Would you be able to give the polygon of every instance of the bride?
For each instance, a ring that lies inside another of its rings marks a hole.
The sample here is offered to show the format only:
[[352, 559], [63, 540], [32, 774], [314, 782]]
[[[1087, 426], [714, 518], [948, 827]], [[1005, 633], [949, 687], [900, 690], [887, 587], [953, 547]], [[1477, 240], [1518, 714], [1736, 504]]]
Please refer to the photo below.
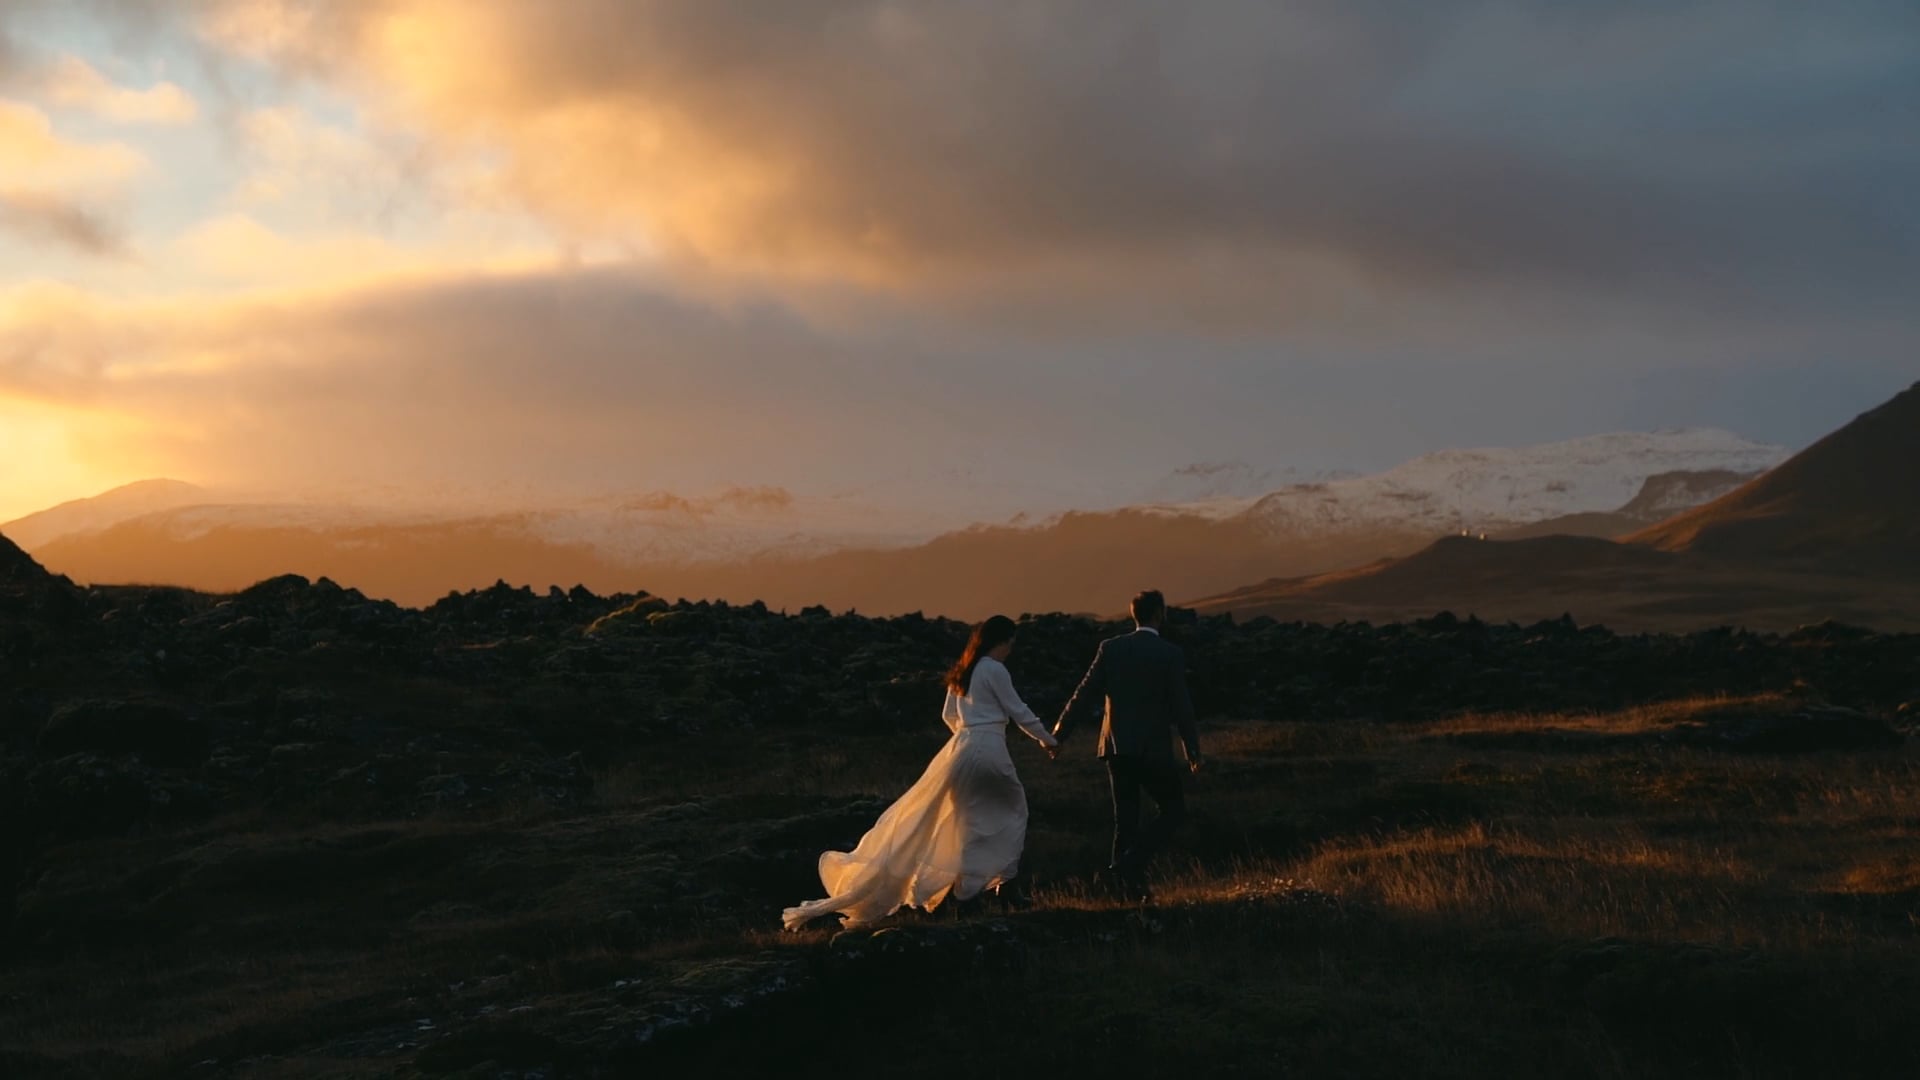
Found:
[[947, 693], [941, 716], [954, 735], [932, 760], [918, 781], [886, 810], [851, 852], [826, 851], [819, 860], [819, 875], [828, 896], [783, 911], [784, 927], [796, 930], [812, 919], [835, 912], [845, 915], [848, 927], [874, 922], [907, 905], [930, 910], [949, 898], [965, 901], [1014, 878], [1023, 849], [1028, 815], [1026, 798], [1007, 748], [1006, 727], [1011, 719], [1052, 754], [1059, 743], [1016, 694], [1004, 661], [1011, 651], [1017, 627], [1012, 619], [997, 614], [975, 628], [961, 657], [947, 674]]

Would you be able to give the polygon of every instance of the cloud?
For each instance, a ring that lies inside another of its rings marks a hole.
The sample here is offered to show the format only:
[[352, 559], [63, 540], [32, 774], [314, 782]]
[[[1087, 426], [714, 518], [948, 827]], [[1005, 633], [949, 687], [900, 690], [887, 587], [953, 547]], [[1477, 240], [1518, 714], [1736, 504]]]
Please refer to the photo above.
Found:
[[119, 225], [83, 208], [50, 197], [28, 193], [11, 193], [0, 189], [0, 232], [12, 233], [29, 241], [48, 241], [94, 256], [124, 256], [129, 250], [123, 230]]
[[20, 102], [0, 99], [0, 159], [6, 162], [5, 174], [0, 174], [0, 185], [12, 190], [31, 189], [76, 189], [93, 192], [117, 189], [148, 167], [146, 159], [137, 151], [123, 143], [88, 143], [65, 140], [55, 133], [50, 119], [40, 110]]
[[383, 207], [400, 199], [418, 179], [419, 154], [374, 140], [368, 132], [320, 122], [304, 109], [282, 105], [250, 109], [241, 115], [237, 128], [245, 151], [248, 173], [238, 186], [241, 203], [268, 204], [292, 200], [309, 191], [332, 207], [346, 207], [361, 216], [379, 216]]
[[7, 163], [0, 177], [0, 237], [10, 235], [32, 244], [51, 243], [93, 256], [123, 256], [129, 251], [123, 229], [96, 203], [116, 201], [129, 181], [146, 169], [147, 159], [131, 148], [119, 143], [92, 144], [60, 139], [45, 113], [21, 103], [0, 99], [0, 161]]
[[114, 354], [108, 329], [97, 315], [101, 303], [83, 292], [62, 286], [38, 285], [0, 293], [0, 397], [37, 400], [51, 404], [82, 404], [95, 397], [107, 356]]
[[[156, 183], [148, 219], [193, 220], [179, 235], [136, 237], [155, 274], [101, 295], [47, 287], [0, 293], [0, 394], [85, 412], [90, 454], [211, 481], [436, 484], [689, 490], [731, 484], [875, 488], [937, 502], [1006, 486], [1049, 484], [1067, 501], [1091, 478], [1157, 474], [1198, 459], [1374, 468], [1438, 446], [1523, 443], [1648, 424], [1720, 423], [1770, 441], [1808, 438], [1912, 379], [1920, 153], [1909, 124], [1920, 95], [1920, 10], [1905, 2], [1810, 9], [1783, 1], [1663, 4], [1226, 2], [1185, 9], [1142, 0], [754, 5], [649, 2], [97, 0], [136, 14], [128, 40], [196, 30], [220, 56], [231, 101], [234, 158], [181, 171], [206, 197], [183, 212]], [[129, 146], [64, 138], [35, 107], [0, 102], [0, 188], [16, 208], [5, 237], [85, 248], [87, 220], [111, 239], [115, 203], [150, 166]], [[538, 254], [549, 233], [628, 258], [621, 268], [556, 268]]]
[[444, 279], [449, 276], [507, 272], [553, 266], [556, 260], [549, 245], [506, 245], [490, 234], [463, 235], [454, 230], [442, 230], [414, 243], [401, 242], [383, 233], [350, 229], [313, 230], [297, 232], [277, 231], [250, 215], [230, 214], [202, 221], [174, 239], [167, 250], [174, 272], [201, 282], [240, 287], [251, 293], [280, 288], [322, 292], [377, 283], [392, 287], [404, 279]]
[[536, 224], [510, 194], [501, 190], [489, 161], [447, 151], [409, 133], [341, 119], [323, 119], [310, 108], [285, 103], [251, 108], [239, 114], [234, 129], [244, 171], [228, 201], [249, 211], [265, 208], [309, 220], [342, 224], [350, 222], [391, 231], [396, 225], [488, 217], [496, 223], [530, 227]]
[[295, 289], [312, 294], [381, 282], [389, 284], [551, 267], [561, 260], [552, 235], [515, 204], [486, 189], [486, 177], [456, 157], [427, 152], [405, 135], [323, 120], [306, 107], [284, 104], [244, 110], [234, 126], [239, 172], [223, 200], [226, 207], [184, 228], [154, 254], [180, 279], [201, 287], [246, 291]]
[[[767, 295], [701, 296], [630, 266], [476, 276], [442, 271], [428, 280], [331, 290], [263, 291], [236, 297], [127, 301], [49, 285], [0, 293], [0, 396], [63, 412], [95, 473], [183, 475], [202, 482], [286, 489], [465, 490], [499, 502], [650, 489], [695, 492], [735, 485], [776, 485], [801, 494], [856, 491], [888, 505], [991, 517], [1018, 507], [1071, 506], [1190, 461], [1235, 459], [1308, 467], [1384, 467], [1437, 446], [1522, 444], [1643, 423], [1720, 423], [1786, 442], [1813, 436], [1911, 380], [1911, 336], [1824, 338], [1849, 357], [1845, 375], [1805, 357], [1801, 342], [1751, 339], [1688, 351], [1626, 349], [1618, 337], [1556, 343], [1549, 365], [1538, 348], [1316, 353], [1258, 343], [1138, 340], [1129, 334], [1041, 346], [1018, 329], [955, 331], [945, 318], [897, 298], [870, 296], [821, 318]], [[1743, 424], [1726, 406], [1740, 397], [1781, 406], [1765, 428]]]
[[[1280, 410], [1258, 401], [1218, 356], [1185, 355], [1179, 365], [1097, 349], [1055, 355], [1038, 368], [1019, 336], [952, 341], [925, 314], [874, 297], [823, 322], [767, 296], [699, 297], [630, 267], [471, 276], [331, 291], [263, 292], [240, 297], [126, 301], [45, 286], [0, 299], [0, 395], [94, 416], [79, 436], [97, 469], [126, 468], [244, 486], [348, 488], [370, 482], [417, 492], [459, 486], [497, 499], [660, 489], [689, 492], [763, 484], [806, 493], [861, 491], [890, 504], [958, 513], [1032, 504], [1036, 490], [1070, 502], [1119, 473], [1154, 475], [1175, 462], [1237, 450], [1214, 439], [1270, 431]], [[1196, 370], [1218, 375], [1215, 386], [1193, 384]], [[1320, 430], [1306, 421], [1289, 429], [1304, 439]]]
[[774, 484], [858, 465], [876, 445], [958, 426], [939, 421], [937, 403], [908, 400], [901, 380], [879, 377], [888, 362], [866, 345], [828, 340], [786, 311], [760, 306], [726, 309], [680, 298], [627, 272], [579, 271], [501, 277], [444, 279], [432, 285], [210, 300], [114, 302], [63, 288], [28, 289], [0, 306], [0, 397], [31, 398], [51, 407], [84, 406], [107, 418], [88, 437], [101, 456], [201, 478], [260, 484], [346, 483], [378, 477], [382, 483], [420, 488], [454, 482], [483, 487], [599, 490], [718, 487], [750, 480]]
[[51, 104], [88, 111], [104, 119], [121, 124], [183, 125], [194, 121], [199, 114], [195, 100], [176, 84], [164, 81], [142, 90], [117, 86], [84, 60], [68, 55], [48, 66], [38, 79], [38, 96]]
[[1368, 318], [1410, 298], [1497, 297], [1544, 317], [1619, 302], [1738, 316], [1756, 311], [1889, 308], [1920, 284], [1912, 190], [1920, 189], [1920, 149], [1906, 136], [1920, 92], [1920, 8], [1885, 2], [1816, 12], [1794, 3], [1618, 5], [1231, 2], [1191, 10], [1141, 0], [908, 4], [862, 0], [785, 7], [588, 0], [541, 6], [502, 0], [387, 0], [347, 6], [286, 0], [236, 0], [203, 8], [203, 28], [221, 46], [352, 88], [371, 111], [445, 141], [499, 150], [506, 184], [555, 223], [583, 234], [613, 231], [725, 273], [839, 281], [1000, 303], [1045, 288], [1128, 311], [1156, 298], [1166, 315], [1286, 325]]

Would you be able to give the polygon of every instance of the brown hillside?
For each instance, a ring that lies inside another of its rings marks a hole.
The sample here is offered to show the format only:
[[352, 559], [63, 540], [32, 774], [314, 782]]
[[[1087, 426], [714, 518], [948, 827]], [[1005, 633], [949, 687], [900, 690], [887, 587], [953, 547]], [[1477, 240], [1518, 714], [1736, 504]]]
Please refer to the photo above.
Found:
[[48, 568], [88, 584], [164, 584], [225, 593], [286, 573], [328, 578], [371, 595], [415, 606], [428, 604], [451, 591], [485, 587], [499, 580], [541, 588], [582, 584], [597, 591], [636, 590], [644, 586], [630, 570], [610, 564], [584, 545], [552, 544], [527, 535], [510, 521], [477, 520], [445, 524], [317, 529], [293, 527], [225, 526], [183, 536], [168, 530], [164, 515], [153, 515], [94, 532], [59, 538], [34, 553]]
[[1827, 568], [1915, 573], [1920, 549], [1920, 384], [1913, 386], [1750, 483], [1721, 498], [1627, 537], [1628, 542], [1665, 551], [1686, 551], [1731, 558], [1817, 559]]
[[510, 517], [427, 524], [311, 528], [233, 524], [198, 532], [171, 529], [164, 513], [57, 539], [33, 552], [47, 567], [89, 584], [169, 584], [225, 593], [283, 573], [323, 576], [371, 595], [418, 607], [456, 590], [485, 587], [498, 579], [539, 588], [583, 584], [596, 591], [636, 591], [796, 609], [815, 604], [870, 614], [929, 613], [974, 620], [997, 611], [1115, 611], [1133, 591], [1152, 584], [1174, 595], [1206, 595], [1263, 573], [1315, 573], [1361, 559], [1408, 553], [1424, 542], [1419, 536], [1383, 532], [1310, 542], [1276, 540], [1246, 522], [1125, 511], [1071, 515], [1037, 527], [982, 527], [951, 533], [915, 547], [701, 564], [612, 562], [589, 547], [539, 540]]
[[1727, 496], [1616, 541], [1568, 536], [1483, 541], [1450, 537], [1410, 556], [1335, 574], [1265, 583], [1193, 602], [1203, 611], [1310, 621], [1399, 620], [1447, 610], [1492, 621], [1528, 621], [1566, 613], [1619, 630], [1677, 631], [1728, 624], [1757, 629], [1785, 629], [1829, 619], [1897, 630], [1920, 626], [1920, 390], [1918, 384]]
[[853, 550], [794, 560], [763, 559], [734, 564], [684, 568], [664, 579], [677, 594], [759, 599], [781, 607], [822, 602], [875, 615], [918, 610], [971, 620], [995, 613], [1057, 611], [1110, 613], [1123, 609], [1128, 596], [1142, 587], [1159, 587], [1171, 595], [1204, 595], [1264, 573], [1306, 574], [1418, 549], [1424, 538], [1401, 533], [1382, 532], [1303, 541], [1272, 538], [1250, 522], [1130, 511], [1068, 514], [1039, 528], [981, 527], [948, 534], [916, 547], [890, 550]]

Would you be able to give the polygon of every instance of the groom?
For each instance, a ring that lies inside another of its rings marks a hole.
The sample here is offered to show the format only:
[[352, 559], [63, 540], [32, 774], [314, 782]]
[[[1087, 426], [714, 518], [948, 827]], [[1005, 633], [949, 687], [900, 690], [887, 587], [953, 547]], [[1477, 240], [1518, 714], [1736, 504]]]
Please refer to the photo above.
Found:
[[[1168, 835], [1184, 824], [1186, 813], [1179, 766], [1173, 754], [1172, 735], [1177, 727], [1189, 771], [1198, 772], [1202, 762], [1182, 650], [1161, 636], [1167, 610], [1162, 593], [1150, 589], [1135, 596], [1130, 607], [1136, 630], [1104, 642], [1052, 731], [1062, 741], [1088, 709], [1104, 708], [1097, 755], [1107, 763], [1115, 818], [1111, 865], [1095, 881], [1116, 889], [1128, 900], [1149, 899], [1144, 877], [1148, 860]], [[1155, 801], [1159, 813], [1144, 828], [1140, 822], [1142, 789]]]

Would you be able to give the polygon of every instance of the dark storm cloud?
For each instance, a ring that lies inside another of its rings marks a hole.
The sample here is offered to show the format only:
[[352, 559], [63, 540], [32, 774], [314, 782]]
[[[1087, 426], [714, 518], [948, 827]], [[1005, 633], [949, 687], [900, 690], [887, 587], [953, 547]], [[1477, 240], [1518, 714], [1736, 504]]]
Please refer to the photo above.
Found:
[[[378, 107], [455, 139], [480, 139], [505, 149], [528, 202], [584, 232], [637, 220], [658, 244], [723, 271], [794, 272], [964, 295], [1049, 285], [1131, 310], [1144, 300], [1265, 313], [1274, 325], [1324, 318], [1333, 302], [1315, 292], [1328, 279], [1389, 304], [1413, 297], [1492, 297], [1536, 312], [1626, 302], [1734, 318], [1789, 309], [1824, 317], [1905, 303], [1920, 275], [1920, 5], [1904, 2], [1417, 2], [1413, 0], [1226, 0], [1177, 6], [1145, 0], [817, 0], [812, 3], [480, 0], [452, 9], [415, 0], [156, 3], [107, 3], [148, 25], [157, 13], [191, 11], [219, 44], [257, 52], [287, 71], [338, 79]], [[280, 21], [232, 18], [265, 7]]]
[[[565, 150], [576, 172], [534, 171], [537, 197], [578, 211], [628, 207], [721, 264], [874, 266], [909, 282], [1072, 265], [1123, 283], [1132, 277], [1175, 287], [1197, 261], [1259, 276], [1279, 261], [1343, 268], [1390, 292], [1520, 285], [1720, 308], [1871, 306], [1905, 298], [1919, 282], [1920, 5], [1237, 2], [1173, 5], [1146, 2], [682, 4], [579, 0], [564, 5], [484, 4], [446, 43], [481, 51], [441, 74], [363, 46], [367, 27], [412, 5], [369, 6], [360, 23], [331, 12], [301, 53], [311, 65], [360, 63], [391, 80], [448, 130], [495, 132], [527, 159]], [[555, 147], [538, 121], [584, 107], [633, 121], [628, 138], [597, 147]]]

